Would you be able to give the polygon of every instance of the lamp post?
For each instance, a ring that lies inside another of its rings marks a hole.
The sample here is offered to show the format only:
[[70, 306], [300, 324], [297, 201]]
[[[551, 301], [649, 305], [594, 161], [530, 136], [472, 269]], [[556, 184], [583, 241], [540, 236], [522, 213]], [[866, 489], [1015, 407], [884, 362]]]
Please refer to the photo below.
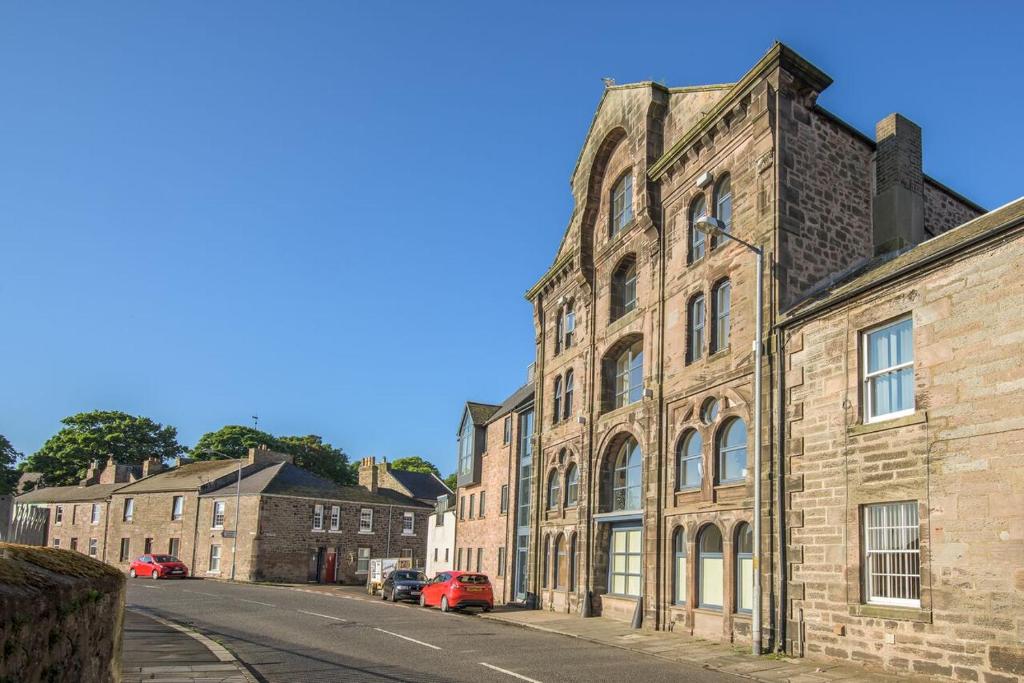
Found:
[[228, 459], [237, 459], [238, 465], [236, 487], [236, 493], [232, 552], [232, 557], [230, 575], [230, 580], [234, 581], [236, 572], [237, 540], [238, 528], [240, 513], [240, 487], [242, 475], [242, 471], [243, 457], [233, 458], [221, 452], [208, 448], [203, 448], [202, 452], [218, 455]]
[[755, 336], [753, 347], [755, 364], [754, 375], [754, 498], [753, 541], [752, 555], [754, 580], [752, 599], [752, 651], [755, 656], [761, 655], [761, 580], [760, 576], [761, 504], [761, 441], [762, 437], [761, 382], [763, 288], [763, 250], [727, 232], [727, 225], [720, 220], [710, 216], [703, 216], [695, 222], [694, 228], [711, 238], [727, 238], [742, 245], [756, 255], [756, 305]]

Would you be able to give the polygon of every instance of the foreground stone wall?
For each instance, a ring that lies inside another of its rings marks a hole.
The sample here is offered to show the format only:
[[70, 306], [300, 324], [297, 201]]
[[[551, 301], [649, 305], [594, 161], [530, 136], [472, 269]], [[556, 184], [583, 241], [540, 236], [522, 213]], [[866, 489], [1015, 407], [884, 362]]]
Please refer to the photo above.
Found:
[[0, 543], [0, 681], [26, 683], [39, 681], [56, 682], [95, 683], [119, 680], [125, 579], [117, 570], [82, 554], [64, 550]]

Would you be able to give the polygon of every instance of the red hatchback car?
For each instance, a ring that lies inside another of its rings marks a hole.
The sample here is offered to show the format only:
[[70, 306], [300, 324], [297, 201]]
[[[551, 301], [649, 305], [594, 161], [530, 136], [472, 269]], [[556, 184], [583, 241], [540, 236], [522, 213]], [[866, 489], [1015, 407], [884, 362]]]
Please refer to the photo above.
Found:
[[153, 579], [168, 578], [185, 578], [189, 575], [187, 566], [177, 558], [171, 555], [155, 554], [145, 554], [132, 561], [130, 565], [129, 574], [132, 578], [140, 576], [147, 576]]
[[458, 571], [449, 571], [440, 573], [426, 583], [421, 589], [420, 606], [439, 606], [443, 613], [467, 607], [477, 607], [486, 612], [493, 608], [493, 593], [491, 584], [487, 576], [482, 574]]

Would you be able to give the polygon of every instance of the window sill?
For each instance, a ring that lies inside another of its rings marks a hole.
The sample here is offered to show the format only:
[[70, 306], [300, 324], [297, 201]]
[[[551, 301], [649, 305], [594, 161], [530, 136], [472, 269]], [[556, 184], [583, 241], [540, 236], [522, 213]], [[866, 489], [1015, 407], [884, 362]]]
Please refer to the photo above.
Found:
[[695, 607], [693, 611], [697, 613], [701, 613], [710, 615], [721, 616], [723, 615], [723, 610], [721, 607], [703, 606]]
[[920, 410], [908, 415], [864, 423], [858, 423], [847, 428], [848, 435], [855, 436], [873, 433], [908, 426], [927, 423], [928, 419], [928, 415], [926, 410]]
[[339, 529], [332, 529], [327, 533], [334, 534], [339, 534], [343, 532]]
[[220, 531], [224, 529], [224, 527], [222, 526], [214, 526], [210, 528], [212, 532], [213, 531]]
[[716, 491], [723, 490], [733, 489], [745, 486], [747, 482], [744, 478], [739, 480], [733, 480], [717, 484], [713, 487]]
[[416, 537], [416, 534], [414, 533], [407, 533], [403, 532], [402, 535], [404, 537]]
[[358, 535], [374, 535], [374, 532], [372, 531], [360, 531], [359, 530]]
[[323, 529], [311, 529], [311, 533], [323, 533], [326, 531]]
[[871, 617], [881, 619], [907, 621], [921, 623], [932, 623], [932, 610], [918, 607], [893, 606], [876, 604], [849, 604], [848, 611], [851, 616]]
[[204, 574], [211, 575], [218, 575], [222, 574], [220, 570], [212, 571], [211, 570], [207, 570]]

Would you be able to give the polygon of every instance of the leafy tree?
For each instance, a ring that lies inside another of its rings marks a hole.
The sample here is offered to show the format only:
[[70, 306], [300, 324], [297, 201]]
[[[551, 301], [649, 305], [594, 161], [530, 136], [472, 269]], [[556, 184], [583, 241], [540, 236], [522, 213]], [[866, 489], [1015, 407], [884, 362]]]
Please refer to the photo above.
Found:
[[444, 478], [444, 482], [452, 492], [457, 489], [457, 473], [454, 472]]
[[395, 460], [391, 464], [392, 469], [423, 473], [432, 473], [440, 478], [440, 472], [436, 466], [419, 456], [410, 456]]
[[237, 458], [247, 457], [248, 449], [264, 445], [271, 449], [284, 452], [280, 441], [270, 434], [250, 427], [237, 425], [228, 425], [216, 431], [207, 433], [202, 435], [190, 453], [191, 457], [196, 460], [216, 460], [224, 457]]
[[358, 480], [356, 469], [349, 463], [348, 457], [343, 450], [323, 441], [320, 436], [313, 435], [280, 437], [279, 442], [283, 451], [293, 455], [295, 464], [325, 478], [332, 480], [341, 485], [355, 485]]
[[184, 449], [177, 441], [177, 432], [174, 427], [161, 425], [148, 418], [130, 415], [119, 411], [93, 411], [66, 417], [61, 421], [64, 427], [44, 443], [42, 447], [25, 461], [25, 469], [42, 473], [43, 483], [48, 486], [77, 484], [84, 476], [91, 462], [113, 457], [114, 461], [123, 464], [140, 464], [150, 458], [171, 459], [183, 453]]
[[11, 493], [15, 488], [20, 476], [20, 471], [15, 468], [15, 462], [23, 455], [16, 450], [5, 436], [0, 433], [0, 495]]

